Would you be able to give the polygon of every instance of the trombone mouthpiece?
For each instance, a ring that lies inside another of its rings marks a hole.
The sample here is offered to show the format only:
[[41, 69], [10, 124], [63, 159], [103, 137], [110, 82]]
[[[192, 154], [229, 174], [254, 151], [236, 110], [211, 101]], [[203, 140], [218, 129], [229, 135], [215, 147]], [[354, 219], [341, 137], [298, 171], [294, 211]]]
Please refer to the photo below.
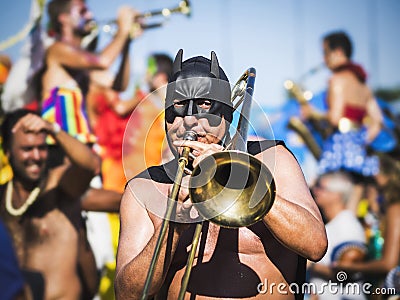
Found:
[[195, 141], [197, 140], [197, 133], [193, 131], [186, 131], [183, 138], [184, 140]]
[[[186, 167], [189, 161], [189, 157], [191, 149], [190, 147], [186, 146], [184, 146], [182, 151], [181, 156], [178, 161], [180, 162], [184, 162]], [[183, 137], [184, 140], [195, 141], [197, 140], [197, 133], [193, 131], [186, 131]]]

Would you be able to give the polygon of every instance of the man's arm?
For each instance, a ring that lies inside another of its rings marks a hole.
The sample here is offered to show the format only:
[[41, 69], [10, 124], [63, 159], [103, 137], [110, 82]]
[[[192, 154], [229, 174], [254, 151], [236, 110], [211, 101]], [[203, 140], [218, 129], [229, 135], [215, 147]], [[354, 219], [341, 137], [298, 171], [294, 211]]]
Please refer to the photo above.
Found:
[[379, 133], [382, 128], [383, 124], [383, 113], [376, 99], [372, 94], [372, 92], [370, 92], [370, 96], [367, 103], [366, 108], [368, 119], [366, 124], [368, 129], [367, 131], [367, 135], [366, 142], [369, 143], [373, 141]]
[[63, 172], [58, 183], [58, 187], [65, 191], [68, 194], [74, 197], [79, 197], [88, 189], [91, 179], [96, 175], [100, 173], [101, 167], [101, 161], [99, 156], [90, 148], [64, 131], [59, 129], [58, 125], [43, 121], [47, 123], [47, 132], [55, 139], [57, 143], [64, 151], [70, 163]]
[[327, 95], [328, 106], [327, 117], [328, 120], [332, 126], [337, 127], [339, 122], [343, 115], [343, 111], [345, 103], [345, 92], [346, 78], [340, 74], [334, 74], [329, 81]]
[[133, 23], [134, 17], [137, 13], [129, 7], [120, 7], [117, 20], [118, 26], [118, 30], [109, 44], [99, 53], [93, 53], [64, 42], [57, 42], [50, 46], [48, 51], [47, 62], [49, 66], [54, 63], [74, 68], [91, 69], [108, 69], [120, 54], [129, 38]]
[[102, 88], [111, 89], [112, 91], [119, 92], [125, 91], [129, 84], [131, 67], [130, 58], [130, 47], [132, 40], [137, 38], [142, 34], [142, 30], [139, 24], [135, 24], [138, 26], [133, 27], [125, 41], [125, 43], [121, 52], [121, 57], [116, 75], [111, 77], [111, 73], [108, 69], [96, 70], [91, 71], [91, 79], [93, 83], [98, 85]]
[[[162, 209], [157, 212], [151, 213], [144, 206], [152, 207], [151, 206], [165, 207], [168, 190], [168, 185], [159, 185], [155, 186], [154, 182], [144, 179], [134, 179], [129, 184], [126, 189], [122, 198], [120, 209], [120, 234], [118, 247], [115, 285], [116, 299], [137, 299], [141, 296], [151, 260], [153, 256], [155, 247], [160, 231], [160, 227], [163, 221], [160, 217]], [[154, 272], [152, 284], [150, 288], [149, 295], [154, 295], [161, 286], [165, 274], [163, 273], [164, 263], [166, 255], [167, 236], [163, 242]], [[172, 257], [176, 248], [179, 233], [174, 231], [171, 249], [172, 253], [168, 253], [168, 257]]]
[[272, 173], [275, 181], [276, 189], [276, 197], [271, 209], [264, 218], [264, 221], [274, 235], [282, 244], [308, 259], [314, 261], [321, 259], [326, 251], [327, 245], [327, 239], [324, 225], [321, 216], [312, 196], [299, 165], [293, 155], [282, 146], [277, 145], [255, 156], [265, 163]]
[[110, 212], [119, 212], [119, 210], [122, 194], [113, 190], [102, 189], [90, 188], [86, 192], [81, 199], [81, 209], [87, 211]]
[[[264, 218], [264, 221], [274, 235], [281, 243], [309, 260], [316, 261], [322, 258], [326, 251], [327, 247], [327, 239], [324, 225], [319, 211], [311, 194], [301, 169], [295, 158], [287, 149], [282, 146], [272, 147], [256, 155], [269, 169], [273, 175], [276, 187], [276, 197], [271, 209]], [[175, 141], [174, 146], [187, 146], [195, 150], [199, 154], [192, 164], [195, 165], [203, 158], [215, 152], [222, 151], [223, 147], [216, 144], [206, 144], [196, 141]]]
[[121, 92], [125, 90], [128, 86], [130, 77], [130, 58], [129, 53], [130, 49], [131, 39], [132, 38], [128, 37], [123, 48], [122, 52], [121, 59], [117, 74], [116, 74], [111, 86], [111, 89], [117, 92]]

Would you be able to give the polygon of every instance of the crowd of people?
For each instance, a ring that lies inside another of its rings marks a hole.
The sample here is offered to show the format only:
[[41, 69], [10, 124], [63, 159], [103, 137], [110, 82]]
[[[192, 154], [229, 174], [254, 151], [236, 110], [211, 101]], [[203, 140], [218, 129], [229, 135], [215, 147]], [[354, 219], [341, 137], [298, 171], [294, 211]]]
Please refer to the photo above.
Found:
[[[317, 203], [325, 219], [329, 246], [325, 257], [318, 263], [309, 265], [311, 282], [319, 282], [319, 287], [328, 280], [337, 281], [336, 275], [341, 271], [356, 283], [364, 281], [372, 284], [373, 288], [349, 295], [342, 292], [332, 295], [332, 291], [318, 295], [311, 293], [313, 297], [324, 299], [359, 299], [379, 297], [376, 288], [392, 288], [392, 294], [399, 294], [400, 231], [399, 227], [400, 219], [398, 214], [400, 208], [398, 180], [400, 174], [397, 137], [394, 128], [392, 134], [384, 138], [396, 140], [385, 143], [382, 137], [387, 129], [384, 114], [372, 92], [366, 83], [367, 75], [363, 68], [352, 61], [353, 46], [348, 34], [342, 31], [334, 31], [323, 37], [322, 46], [326, 66], [333, 72], [329, 80], [326, 95], [326, 111], [318, 111], [310, 105], [302, 106], [300, 114], [306, 124], [312, 118], [323, 123], [328, 134], [322, 142], [321, 153], [318, 159], [318, 177], [312, 188]], [[393, 145], [386, 148], [378, 143]], [[386, 289], [380, 292], [390, 294]]]
[[[236, 197], [224, 207], [213, 208], [213, 217], [203, 216], [200, 204], [191, 202], [193, 177], [188, 170], [198, 167], [210, 156], [217, 157], [236, 141], [231, 132], [235, 112], [231, 100], [231, 84], [215, 53], [184, 59], [183, 49], [179, 50], [174, 60], [165, 53], [149, 54], [146, 78], [148, 91], [137, 89], [130, 99], [120, 98], [130, 81], [130, 44], [143, 34], [138, 12], [126, 5], [118, 10], [116, 21], [118, 29], [103, 50], [82, 42], [93, 30], [93, 15], [84, 0], [51, 0], [46, 6], [53, 40], [44, 53], [42, 68], [34, 76], [36, 94], [27, 106], [1, 113], [0, 180], [0, 288], [3, 299], [137, 299], [143, 297], [161, 299], [230, 299], [234, 298], [247, 299], [379, 299], [400, 296], [400, 167], [397, 147], [383, 150], [375, 145], [385, 127], [385, 116], [367, 83], [366, 71], [352, 60], [353, 45], [346, 32], [332, 32], [323, 37], [322, 46], [326, 67], [333, 71], [327, 86], [326, 111], [319, 111], [311, 105], [302, 106], [299, 117], [308, 127], [310, 120], [322, 120], [326, 130], [319, 157], [316, 181], [306, 182], [301, 166], [282, 140], [244, 139], [251, 163], [261, 165], [257, 178], [246, 179], [240, 167], [225, 178], [226, 168], [216, 171], [216, 182], [204, 184], [203, 195], [211, 184], [222, 195], [225, 190], [238, 190], [238, 182], [245, 182], [240, 189], [258, 189], [247, 195], [247, 205], [269, 200], [269, 207], [244, 226], [213, 222], [221, 214], [229, 214]], [[2, 87], [13, 64], [7, 56], [0, 56], [0, 78]], [[262, 171], [270, 175], [262, 190], [256, 183], [266, 178]], [[120, 64], [115, 74], [110, 69], [120, 58]], [[338, 290], [328, 289], [331, 283], [341, 284]], [[191, 278], [182, 291], [187, 273]], [[193, 267], [186, 264], [192, 254]], [[217, 196], [209, 202], [226, 200]], [[364, 287], [366, 283], [373, 285], [367, 291]], [[235, 218], [247, 219], [236, 212]]]

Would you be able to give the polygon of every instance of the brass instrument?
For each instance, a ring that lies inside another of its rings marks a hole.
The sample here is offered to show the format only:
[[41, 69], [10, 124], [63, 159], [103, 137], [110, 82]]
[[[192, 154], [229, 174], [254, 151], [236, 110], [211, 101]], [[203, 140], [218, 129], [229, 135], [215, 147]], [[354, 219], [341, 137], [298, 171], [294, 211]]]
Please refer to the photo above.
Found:
[[[314, 158], [318, 160], [321, 154], [322, 150], [309, 130], [302, 120], [299, 117], [293, 116], [289, 120], [288, 127], [298, 133], [312, 153]], [[285, 80], [284, 85], [285, 89], [291, 93], [301, 106], [310, 106], [309, 101], [313, 96], [312, 92], [305, 90], [298, 84], [291, 80]], [[315, 112], [310, 115], [309, 120], [312, 127], [320, 133], [323, 138], [326, 138], [330, 133], [330, 127], [328, 121], [319, 113]]]
[[[246, 152], [247, 135], [250, 111], [255, 79], [255, 68], [249, 68], [234, 87], [232, 95], [232, 102], [238, 99], [234, 106], [235, 110], [243, 102], [236, 133], [225, 151], [215, 153], [203, 159], [194, 169], [189, 182], [189, 192], [191, 200], [200, 215], [218, 225], [229, 228], [236, 228], [249, 226], [262, 219], [272, 206], [275, 192], [275, 184], [269, 169], [260, 161]], [[235, 90], [240, 90], [236, 95]], [[243, 81], [245, 84], [243, 90]]]
[[[174, 204], [177, 199], [185, 170], [185, 169], [189, 161], [190, 147], [184, 147], [181, 155], [178, 161], [178, 167], [173, 186], [171, 191], [171, 195], [169, 196], [167, 208], [160, 231], [160, 234], [157, 240], [154, 253], [152, 259], [150, 263], [149, 271], [147, 275], [141, 299], [147, 299], [148, 295], [148, 292], [154, 272], [155, 266], [159, 256], [162, 242], [167, 232], [168, 227], [168, 223], [171, 217], [174, 210]], [[194, 131], [189, 131], [185, 133], [184, 140], [197, 140], [197, 135]]]
[[190, 16], [191, 12], [190, 4], [188, 0], [183, 0], [179, 2], [178, 6], [171, 8], [166, 8], [159, 10], [146, 12], [139, 16], [139, 18], [147, 18], [152, 17], [157, 15], [161, 15], [164, 17], [168, 17], [173, 13], [179, 13], [183, 14], [187, 16]]
[[301, 105], [309, 105], [308, 101], [313, 97], [313, 95], [311, 91], [304, 90], [300, 85], [291, 80], [285, 80], [284, 85], [285, 89], [292, 93], [293, 95], [299, 103]]
[[[137, 16], [131, 30], [131, 35], [139, 29], [143, 30], [161, 27], [166, 19], [168, 19], [171, 14], [176, 13], [180, 13], [189, 17], [191, 14], [191, 9], [190, 5], [189, 0], [182, 0], [176, 7], [170, 8], [164, 8], [160, 10], [146, 12]], [[93, 47], [95, 48], [100, 31], [109, 34], [114, 35], [117, 29], [116, 24], [116, 20], [110, 20], [102, 21], [90, 20], [85, 26], [86, 30], [91, 33], [84, 37], [81, 43], [81, 46], [86, 49]], [[164, 19], [164, 21], [150, 24], [146, 24], [141, 22], [142, 19], [147, 19], [156, 16], [162, 16]]]
[[[189, 181], [189, 196], [195, 208], [203, 218], [223, 227], [236, 228], [249, 226], [261, 220], [272, 207], [275, 197], [275, 184], [271, 172], [261, 161], [246, 152], [248, 124], [256, 73], [255, 68], [249, 68], [241, 77], [233, 87], [231, 100], [235, 110], [243, 103], [236, 133], [225, 151], [215, 153], [206, 157], [194, 168]], [[191, 247], [182, 281], [178, 299], [184, 299], [195, 255], [197, 250], [202, 227], [202, 223], [197, 223]]]
[[[265, 216], [272, 206], [275, 198], [275, 184], [271, 172], [261, 161], [246, 152], [247, 134], [250, 110], [256, 73], [254, 68], [249, 68], [233, 87], [231, 100], [234, 110], [243, 102], [236, 132], [231, 142], [224, 151], [218, 152], [204, 158], [191, 172], [189, 183], [189, 196], [194, 206], [203, 218], [223, 227], [234, 228], [249, 226], [259, 221]], [[161, 229], [150, 265], [141, 299], [147, 299], [148, 293], [156, 263], [159, 256], [161, 245], [166, 233], [168, 223], [174, 207], [169, 200], [167, 210]], [[202, 222], [196, 225], [195, 231], [184, 275], [183, 275], [178, 299], [184, 298], [198, 245], [202, 227]], [[169, 199], [176, 202], [184, 172], [189, 160], [190, 148], [185, 147], [181, 156], [178, 161], [178, 169]], [[196, 140], [196, 132], [186, 132], [184, 139]]]
[[[160, 16], [164, 18], [164, 21], [148, 24], [139, 24], [143, 30], [148, 29], [160, 27], [163, 25], [165, 20], [167, 20], [171, 15], [175, 13], [179, 13], [190, 17], [191, 13], [191, 8], [189, 0], [182, 0], [176, 7], [170, 8], [165, 8], [158, 10], [145, 12], [137, 16], [135, 20], [141, 21], [139, 20]], [[100, 23], [101, 30], [107, 33], [113, 33], [113, 28], [117, 20], [110, 20], [103, 22], [94, 22], [92, 26], [98, 28]]]
[[304, 123], [299, 117], [293, 116], [289, 119], [288, 125], [287, 127], [292, 130], [296, 132], [303, 140], [316, 160], [320, 160], [319, 159], [322, 153], [322, 149], [321, 148], [313, 136], [310, 131]]

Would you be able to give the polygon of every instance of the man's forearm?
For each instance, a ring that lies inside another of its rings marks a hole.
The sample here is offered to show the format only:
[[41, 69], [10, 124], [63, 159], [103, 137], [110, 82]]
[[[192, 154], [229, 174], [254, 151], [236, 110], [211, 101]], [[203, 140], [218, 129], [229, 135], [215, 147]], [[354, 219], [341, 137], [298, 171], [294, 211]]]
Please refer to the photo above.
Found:
[[[157, 228], [155, 233], [141, 253], [118, 271], [115, 278], [115, 289], [116, 299], [126, 300], [127, 299], [139, 299], [141, 296], [144, 289], [145, 282], [149, 272], [150, 261], [154, 255], [155, 249], [158, 239], [160, 228]], [[179, 237], [175, 230], [174, 231], [171, 248], [168, 244], [169, 241], [166, 235], [159, 251], [159, 258], [155, 266], [153, 275], [149, 290], [149, 295], [155, 295], [161, 287], [166, 274], [164, 271], [164, 265], [167, 264], [165, 271], [167, 270], [174, 254], [178, 243]], [[170, 253], [165, 252], [167, 248], [172, 250]], [[169, 226], [169, 230], [173, 230], [173, 228]], [[166, 260], [168, 255], [168, 262]]]
[[120, 54], [124, 48], [129, 37], [129, 32], [122, 32], [118, 31], [114, 38], [104, 49], [101, 53], [100, 56], [100, 64], [106, 69], [110, 67]]
[[101, 166], [100, 157], [92, 151], [89, 147], [59, 128], [58, 124], [54, 123], [52, 128], [49, 132], [52, 136], [63, 149], [68, 157], [74, 164], [78, 165], [83, 168], [89, 170], [95, 174], [99, 174]]

